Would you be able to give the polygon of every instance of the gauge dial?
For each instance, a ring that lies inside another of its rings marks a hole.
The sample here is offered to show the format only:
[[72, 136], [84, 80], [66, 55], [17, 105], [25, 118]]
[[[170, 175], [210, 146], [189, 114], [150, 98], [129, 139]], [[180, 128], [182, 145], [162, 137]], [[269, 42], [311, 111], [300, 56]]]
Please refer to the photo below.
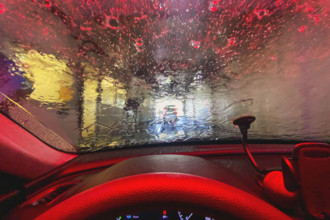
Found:
[[183, 213], [179, 211], [178, 210], [178, 215], [180, 219], [181, 220], [189, 220], [193, 215], [193, 213]]

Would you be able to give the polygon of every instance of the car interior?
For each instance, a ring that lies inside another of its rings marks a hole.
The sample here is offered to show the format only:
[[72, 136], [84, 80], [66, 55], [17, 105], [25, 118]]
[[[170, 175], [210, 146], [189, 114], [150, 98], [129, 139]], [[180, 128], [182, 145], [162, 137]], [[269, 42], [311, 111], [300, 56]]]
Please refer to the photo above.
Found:
[[325, 220], [330, 218], [330, 69], [329, 4], [326, 0], [5, 0], [0, 3], [0, 220], [97, 219], [126, 220], [130, 219], [153, 220], [293, 219], [318, 219]]

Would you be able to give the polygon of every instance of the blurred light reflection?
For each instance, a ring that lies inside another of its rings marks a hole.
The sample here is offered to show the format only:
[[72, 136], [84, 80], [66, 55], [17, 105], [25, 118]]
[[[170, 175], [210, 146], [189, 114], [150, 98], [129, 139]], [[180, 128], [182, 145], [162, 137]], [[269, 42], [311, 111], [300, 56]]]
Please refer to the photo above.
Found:
[[82, 120], [82, 130], [81, 134], [83, 138], [84, 138], [95, 135], [96, 124], [97, 120], [97, 99], [98, 95], [97, 91], [98, 85], [99, 84], [97, 80], [94, 80], [88, 79], [84, 81], [83, 90], [83, 96], [82, 94], [83, 99]]
[[23, 72], [24, 70], [23, 76], [33, 84], [32, 88], [33, 90], [29, 97], [34, 100], [39, 101], [43, 104], [59, 104], [65, 102], [71, 101], [73, 97], [74, 91], [73, 85], [74, 81], [73, 73], [70, 68], [66, 65], [65, 61], [57, 59], [54, 55], [50, 54], [42, 54], [37, 51], [33, 50], [29, 50], [28, 52], [23, 52], [17, 53], [13, 56], [16, 63]]

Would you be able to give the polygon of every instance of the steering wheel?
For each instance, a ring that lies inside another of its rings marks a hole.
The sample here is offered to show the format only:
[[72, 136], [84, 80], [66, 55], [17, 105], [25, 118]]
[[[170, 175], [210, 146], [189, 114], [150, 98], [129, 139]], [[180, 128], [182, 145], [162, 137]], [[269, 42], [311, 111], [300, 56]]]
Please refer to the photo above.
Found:
[[65, 219], [92, 219], [103, 213], [112, 213], [125, 210], [130, 207], [145, 205], [162, 204], [177, 204], [186, 207], [200, 207], [220, 213], [225, 213], [240, 219], [284, 219], [292, 219], [274, 207], [262, 200], [246, 192], [222, 182], [208, 178], [190, 174], [170, 172], [149, 173], [133, 175], [124, 177], [103, 183], [73, 196], [67, 199], [40, 215], [36, 220]]

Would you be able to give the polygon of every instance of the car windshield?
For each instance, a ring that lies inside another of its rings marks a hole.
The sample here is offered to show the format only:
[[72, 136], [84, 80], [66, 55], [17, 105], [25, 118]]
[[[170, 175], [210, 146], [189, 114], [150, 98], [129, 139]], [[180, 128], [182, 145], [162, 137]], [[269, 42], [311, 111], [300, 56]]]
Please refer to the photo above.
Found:
[[0, 2], [0, 108], [3, 113], [52, 146], [65, 151], [96, 151], [102, 149], [160, 143], [199, 141], [214, 141], [239, 140], [240, 131], [231, 124], [232, 119], [241, 115], [253, 115], [257, 117], [249, 132], [250, 138], [257, 140], [302, 141], [330, 141], [330, 109], [329, 2], [325, 0], [23, 0], [5, 0]]

